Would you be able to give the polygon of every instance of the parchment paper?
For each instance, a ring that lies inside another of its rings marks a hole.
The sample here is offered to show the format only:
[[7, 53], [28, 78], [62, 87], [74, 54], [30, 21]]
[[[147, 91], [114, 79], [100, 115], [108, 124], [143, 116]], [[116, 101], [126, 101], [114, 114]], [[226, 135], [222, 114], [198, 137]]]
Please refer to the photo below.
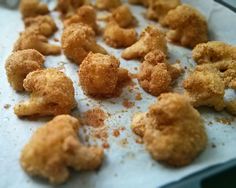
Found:
[[[78, 85], [77, 66], [71, 63], [62, 55], [60, 56], [48, 56], [46, 60], [46, 67], [59, 67], [63, 65], [63, 69], [68, 76], [73, 80], [76, 91], [76, 99], [78, 103], [78, 110], [72, 113], [77, 114], [95, 106], [99, 106], [112, 115], [105, 121], [111, 133], [113, 129], [123, 126], [126, 128], [119, 137], [109, 136], [110, 147], [105, 153], [105, 159], [101, 169], [97, 171], [73, 173], [67, 183], [59, 186], [65, 188], [69, 187], [92, 188], [154, 188], [180, 179], [188, 175], [216, 164], [220, 164], [236, 157], [236, 124], [235, 120], [229, 125], [219, 123], [216, 119], [222, 117], [233, 118], [224, 112], [218, 114], [214, 110], [206, 108], [201, 108], [200, 111], [204, 120], [209, 138], [208, 148], [190, 165], [183, 168], [175, 169], [164, 166], [153, 160], [143, 146], [135, 142], [136, 137], [130, 130], [131, 117], [135, 112], [146, 111], [149, 105], [155, 101], [155, 97], [148, 95], [139, 88], [130, 93], [127, 88], [120, 98], [99, 101], [87, 98]], [[16, 103], [29, 97], [24, 93], [16, 93], [8, 84], [4, 67], [6, 58], [10, 55], [13, 45], [18, 37], [19, 32], [23, 30], [23, 24], [19, 12], [15, 10], [10, 10], [0, 7], [0, 115], [0, 187], [5, 188], [28, 188], [51, 187], [53, 186], [40, 179], [29, 177], [21, 168], [19, 162], [20, 151], [27, 142], [34, 131], [50, 118], [41, 119], [37, 121], [32, 121], [24, 119], [18, 119], [14, 113], [13, 108]], [[191, 4], [200, 10], [208, 19], [211, 40], [221, 40], [231, 44], [236, 44], [236, 14], [211, 0], [184, 0], [183, 2]], [[177, 59], [180, 59], [182, 65], [191, 68], [195, 65], [191, 58], [191, 51], [175, 45], [169, 44], [170, 61], [173, 62]], [[99, 42], [112, 54], [121, 60], [121, 66], [127, 68], [134, 73], [136, 72], [135, 67], [138, 67], [139, 62], [135, 61], [126, 61], [120, 58], [121, 50], [116, 50], [105, 45], [99, 37]], [[130, 6], [139, 22], [138, 33], [147, 25], [154, 22], [145, 20], [142, 15], [144, 8], [137, 6]], [[124, 108], [122, 104], [124, 98], [136, 103], [134, 107], [123, 112]], [[135, 101], [135, 96], [138, 91], [142, 93], [143, 100], [139, 101]], [[57, 13], [53, 12], [52, 16], [57, 19], [57, 25], [62, 28]], [[231, 98], [236, 96], [233, 91], [230, 91], [226, 94]], [[180, 91], [181, 78], [175, 88], [176, 91]], [[60, 38], [60, 31], [54, 37]], [[127, 144], [121, 143], [127, 137]], [[6, 104], [11, 104], [10, 108], [6, 108]], [[189, 74], [187, 70], [185, 74]], [[85, 104], [89, 103], [89, 107]], [[213, 143], [216, 147], [212, 147]]]

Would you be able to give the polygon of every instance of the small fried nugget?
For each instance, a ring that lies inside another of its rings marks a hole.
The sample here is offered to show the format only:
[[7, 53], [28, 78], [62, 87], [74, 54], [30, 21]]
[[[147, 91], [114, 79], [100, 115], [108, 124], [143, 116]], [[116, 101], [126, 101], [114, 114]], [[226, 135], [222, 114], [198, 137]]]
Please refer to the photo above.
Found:
[[141, 137], [143, 137], [145, 132], [146, 126], [146, 125], [148, 122], [147, 113], [142, 113], [141, 112], [134, 114], [134, 115], [132, 119], [131, 128], [133, 132], [137, 135]]
[[236, 46], [230, 45], [220, 41], [210, 41], [210, 42], [198, 44], [193, 50], [192, 53], [193, 58], [196, 62], [197, 64], [201, 64], [212, 63], [224, 60], [228, 60], [233, 59], [231, 60], [236, 60]]
[[83, 61], [80, 66], [79, 71], [79, 77], [81, 86], [85, 94], [92, 96], [99, 97], [108, 97], [113, 96], [116, 89], [118, 85], [126, 80], [127, 80], [128, 72], [127, 70], [119, 68], [120, 63], [114, 56], [95, 53], [90, 52], [86, 58]]
[[96, 6], [98, 9], [109, 10], [113, 9], [118, 7], [122, 4], [120, 0], [96, 0]]
[[79, 23], [83, 23], [88, 25], [93, 29], [95, 33], [98, 33], [98, 26], [96, 22], [97, 16], [96, 17], [96, 12], [95, 8], [90, 5], [84, 5], [77, 9], [76, 13], [64, 21], [64, 26], [66, 27], [72, 24]]
[[66, 16], [65, 17], [73, 15], [80, 6], [87, 4], [89, 4], [89, 1], [87, 0], [57, 0], [57, 5], [56, 9], [62, 13], [62, 14]]
[[197, 70], [197, 69], [194, 71], [184, 80], [183, 85], [185, 89], [185, 95], [189, 97], [191, 102], [194, 107], [205, 106], [213, 107], [216, 109], [215, 110], [219, 111], [223, 110], [225, 106], [224, 101], [224, 94], [225, 86], [223, 81], [219, 74], [218, 74], [216, 69], [208, 70]]
[[149, 5], [150, 0], [129, 0], [127, 1], [131, 4], [135, 4], [144, 5], [142, 6], [148, 7]]
[[90, 52], [106, 54], [107, 53], [105, 49], [96, 43], [95, 33], [94, 32], [90, 26], [80, 23], [76, 24], [73, 24], [65, 28], [65, 29], [62, 35], [62, 47], [67, 58], [72, 60], [75, 64], [80, 64], [83, 60], [88, 54]]
[[9, 83], [16, 91], [22, 91], [24, 90], [23, 85], [23, 81], [27, 75], [28, 74], [33, 71], [43, 68], [43, 64], [45, 60], [43, 55], [37, 51], [33, 49], [26, 49], [28, 50], [23, 50], [12, 53], [8, 58], [6, 62], [5, 67]]
[[45, 37], [50, 37], [57, 29], [57, 27], [54, 21], [51, 16], [46, 15], [42, 16], [39, 16], [26, 18], [24, 21], [26, 30], [28, 27], [32, 28], [42, 35], [47, 36]]
[[137, 21], [130, 10], [128, 6], [124, 4], [124, 5], [119, 6], [119, 7], [112, 11], [112, 13], [110, 17], [109, 18], [110, 21], [114, 21], [118, 24], [119, 24], [120, 27], [124, 28], [131, 27], [136, 25]]
[[35, 28], [29, 28], [20, 34], [20, 35], [14, 46], [13, 52], [14, 51], [15, 51], [27, 49], [34, 49], [38, 51], [44, 55], [56, 55], [60, 54], [61, 50], [60, 47], [55, 45], [49, 44], [47, 38], [41, 34], [36, 30], [33, 29]]
[[161, 32], [158, 28], [152, 25], [151, 25], [147, 27], [146, 27], [144, 31], [142, 32], [138, 41], [131, 46], [125, 49], [122, 53], [122, 58], [127, 59], [143, 58], [146, 54], [153, 50], [159, 49], [160, 50], [164, 53], [167, 54], [167, 42], [165, 38], [165, 34]]
[[21, 13], [23, 17], [23, 18], [30, 17], [34, 17], [40, 15], [44, 15], [49, 13], [49, 8], [48, 10], [47, 4], [43, 3], [38, 0], [21, 0], [20, 3], [19, 8]]
[[74, 88], [71, 79], [66, 76], [63, 72], [61, 72], [57, 69], [50, 68], [50, 69], [39, 70], [29, 73], [25, 79], [23, 85], [26, 91], [31, 93], [30, 99], [28, 101], [22, 102], [16, 105], [14, 109], [16, 115], [20, 117], [29, 116], [45, 116], [52, 115], [69, 114], [76, 105], [74, 94]]
[[170, 41], [179, 43], [184, 46], [192, 48], [196, 46], [196, 45], [200, 43], [207, 42], [208, 40], [208, 29], [207, 22], [204, 16], [197, 10], [189, 5], [185, 4], [183, 4], [174, 9], [169, 11], [164, 20], [163, 20], [166, 25], [172, 29], [167, 33], [167, 37]]
[[35, 132], [28, 143], [24, 147], [21, 153], [20, 160], [21, 165], [24, 170], [29, 174], [33, 176], [39, 176], [43, 177], [47, 179], [52, 183], [57, 184], [65, 182], [69, 177], [69, 168], [73, 168], [77, 171], [86, 170], [93, 170], [98, 168], [101, 164], [103, 160], [104, 153], [102, 148], [94, 146], [90, 146], [90, 147], [82, 145], [79, 140], [77, 134], [78, 130], [80, 127], [79, 121], [75, 118], [71, 116], [67, 115], [61, 115], [56, 117], [52, 120], [41, 127]]
[[190, 164], [205, 148], [207, 143], [207, 136], [203, 122], [203, 121], [198, 111], [194, 109], [186, 97], [179, 94], [173, 93], [167, 93], [159, 96], [157, 102], [150, 106], [148, 111], [144, 135], [144, 143], [147, 149], [155, 160], [162, 162], [169, 165], [178, 167]]
[[115, 22], [112, 21], [108, 23], [104, 31], [103, 37], [105, 42], [110, 46], [115, 48], [119, 48], [131, 46], [133, 44], [137, 41], [137, 34], [134, 28], [128, 29], [122, 28]]
[[152, 95], [157, 96], [164, 92], [166, 92], [171, 89], [170, 88], [171, 85], [176, 78], [181, 74], [182, 70], [183, 69], [179, 66], [175, 65], [170, 65], [166, 59], [166, 58], [165, 54], [161, 51], [160, 50], [156, 50], [149, 52], [144, 58], [144, 60], [140, 67], [140, 71], [138, 74], [138, 80], [140, 85], [144, 90]]
[[165, 25], [166, 25], [164, 19], [164, 18], [170, 10], [174, 9], [181, 4], [180, 0], [149, 0], [149, 4], [147, 14], [146, 12], [147, 18], [159, 21], [160, 24]]

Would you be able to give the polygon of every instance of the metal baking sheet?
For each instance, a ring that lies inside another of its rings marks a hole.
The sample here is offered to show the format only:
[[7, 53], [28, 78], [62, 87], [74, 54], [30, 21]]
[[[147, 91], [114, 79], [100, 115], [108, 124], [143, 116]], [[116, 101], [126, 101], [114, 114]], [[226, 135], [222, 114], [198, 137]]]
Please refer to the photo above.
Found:
[[[64, 55], [59, 56], [47, 56], [45, 66], [48, 67], [62, 67], [63, 71], [73, 80], [76, 93], [76, 99], [78, 103], [78, 109], [73, 112], [75, 116], [93, 107], [98, 106], [111, 114], [105, 123], [110, 132], [108, 140], [111, 147], [105, 151], [105, 159], [101, 168], [97, 171], [72, 173], [70, 179], [59, 187], [108, 188], [120, 188], [118, 187], [141, 188], [146, 187], [150, 188], [159, 187], [168, 183], [180, 180], [184, 177], [200, 170], [205, 169], [213, 165], [220, 164], [236, 158], [236, 123], [235, 119], [228, 125], [219, 122], [221, 117], [233, 119], [233, 117], [224, 112], [218, 113], [211, 109], [207, 108], [201, 108], [200, 111], [204, 120], [209, 138], [207, 149], [190, 165], [182, 168], [172, 168], [164, 166], [153, 160], [145, 149], [144, 146], [135, 142], [136, 136], [130, 131], [130, 124], [132, 116], [135, 112], [146, 111], [149, 105], [155, 101], [155, 97], [150, 96], [137, 86], [131, 93], [127, 87], [119, 98], [103, 100], [98, 100], [90, 99], [84, 95], [78, 84], [78, 78], [77, 74], [78, 66], [69, 62]], [[16, 93], [8, 84], [4, 66], [6, 58], [10, 55], [14, 43], [23, 29], [23, 24], [20, 14], [17, 10], [10, 10], [0, 6], [0, 117], [0, 187], [9, 188], [23, 187], [26, 188], [42, 188], [51, 187], [51, 185], [45, 181], [28, 176], [21, 168], [19, 162], [20, 152], [22, 148], [28, 141], [33, 132], [50, 118], [36, 120], [18, 119], [13, 111], [14, 105], [20, 101], [28, 98], [27, 93]], [[202, 11], [208, 20], [210, 35], [210, 40], [219, 40], [236, 45], [236, 16], [234, 12], [211, 0], [183, 0], [183, 2], [190, 4]], [[168, 44], [170, 57], [170, 61], [180, 60], [182, 65], [192, 69], [195, 65], [191, 58], [191, 50], [174, 45]], [[121, 67], [126, 67], [134, 74], [139, 65], [139, 61], [125, 61], [120, 56], [122, 50], [113, 49], [104, 44], [101, 38], [98, 38], [99, 43], [103, 45], [109, 52], [119, 58], [121, 63]], [[147, 25], [151, 23], [158, 24], [147, 20], [143, 18], [144, 8], [139, 6], [129, 6], [132, 10], [139, 22], [139, 26], [136, 31], [140, 32]], [[62, 27], [58, 13], [52, 11], [51, 15], [55, 18], [60, 29], [53, 38], [60, 38]], [[112, 136], [112, 130], [121, 126], [126, 127], [119, 137]], [[135, 102], [135, 106], [129, 109], [125, 109], [122, 103], [124, 99], [128, 99], [133, 102]], [[181, 78], [175, 86], [175, 91], [181, 91]], [[135, 100], [135, 95], [140, 92], [144, 100], [138, 101]], [[235, 91], [227, 91], [227, 97], [235, 97]], [[6, 105], [11, 105], [6, 109]], [[188, 74], [187, 70], [184, 75]]]

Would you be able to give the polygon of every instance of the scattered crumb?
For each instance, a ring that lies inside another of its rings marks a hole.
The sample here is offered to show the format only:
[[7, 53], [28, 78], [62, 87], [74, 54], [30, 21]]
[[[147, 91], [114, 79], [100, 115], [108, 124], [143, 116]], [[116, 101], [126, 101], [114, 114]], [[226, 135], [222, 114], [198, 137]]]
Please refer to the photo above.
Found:
[[132, 108], [135, 104], [135, 103], [128, 100], [129, 99], [124, 99], [122, 105], [126, 108]]
[[216, 146], [213, 142], [211, 145], [212, 148], [216, 148]]
[[57, 38], [52, 39], [56, 42], [59, 42], [59, 39]]
[[212, 125], [213, 124], [210, 120], [208, 123], [208, 125]]
[[106, 142], [102, 144], [103, 148], [109, 148], [110, 147], [109, 143]]
[[139, 101], [142, 100], [142, 96], [141, 93], [137, 93], [135, 97], [135, 100]]
[[114, 129], [113, 132], [113, 136], [117, 137], [121, 134], [120, 133], [118, 129]]
[[137, 144], [143, 144], [143, 139], [140, 137], [139, 137], [135, 140]]
[[83, 124], [84, 124], [95, 127], [99, 127], [104, 126], [104, 122], [107, 117], [107, 114], [101, 109], [97, 107], [94, 108], [87, 111], [83, 114]]
[[127, 138], [122, 139], [120, 142], [119, 142], [121, 146], [125, 146], [129, 143], [128, 142]]
[[9, 104], [5, 104], [4, 107], [4, 109], [8, 109], [12, 106]]
[[138, 74], [136, 74], [130, 73], [130, 77], [133, 79], [134, 79], [138, 78]]
[[233, 116], [232, 118], [216, 118], [216, 121], [223, 124], [227, 125], [231, 125], [231, 124], [234, 120]]
[[134, 67], [134, 70], [138, 70], [138, 68], [136, 67]]

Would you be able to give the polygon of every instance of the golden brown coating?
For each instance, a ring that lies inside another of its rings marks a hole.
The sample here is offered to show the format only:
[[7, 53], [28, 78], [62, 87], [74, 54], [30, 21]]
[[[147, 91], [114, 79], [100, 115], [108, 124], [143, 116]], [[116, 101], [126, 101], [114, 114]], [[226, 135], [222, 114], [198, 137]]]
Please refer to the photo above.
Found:
[[49, 8], [48, 10], [47, 4], [40, 2], [40, 0], [21, 0], [20, 3], [19, 8], [21, 13], [23, 17], [23, 18], [30, 17], [34, 17], [40, 15], [44, 15], [49, 13]]
[[226, 109], [230, 114], [235, 115], [236, 115], [236, 99], [229, 101], [226, 102]]
[[109, 10], [119, 7], [121, 5], [121, 1], [119, 0], [96, 0], [96, 7], [99, 9]]
[[185, 94], [189, 97], [191, 102], [194, 107], [202, 106], [206, 106], [213, 107], [218, 111], [222, 111], [225, 106], [224, 101], [224, 93], [225, 86], [223, 81], [219, 74], [217, 73], [216, 69], [208, 70], [207, 69], [199, 70], [195, 69], [197, 70], [194, 71], [184, 80], [183, 85], [186, 91]]
[[20, 117], [25, 116], [43, 116], [52, 115], [69, 114], [76, 104], [74, 97], [74, 88], [71, 79], [66, 76], [63, 72], [61, 72], [57, 69], [50, 68], [50, 69], [39, 70], [29, 73], [25, 79], [23, 85], [26, 91], [31, 93], [30, 99], [28, 101], [22, 102], [16, 105], [14, 109], [16, 115]]
[[187, 165], [193, 161], [205, 148], [207, 143], [207, 135], [200, 115], [197, 110], [194, 109], [186, 97], [179, 94], [173, 93], [166, 93], [158, 97], [158, 102], [150, 106], [147, 116], [147, 123], [145, 127], [146, 129], [144, 135], [144, 143], [147, 149], [150, 153], [154, 159], [172, 166], [182, 166]]
[[67, 17], [68, 16], [70, 16], [74, 14], [77, 9], [81, 6], [85, 4], [89, 4], [89, 1], [87, 0], [57, 0], [57, 7], [56, 9], [61, 12], [61, 13]]
[[116, 89], [119, 84], [127, 79], [128, 72], [124, 69], [120, 69], [119, 67], [120, 63], [114, 56], [95, 53], [90, 52], [86, 58], [83, 61], [80, 66], [79, 71], [79, 77], [81, 86], [84, 92], [88, 95], [98, 97], [108, 97], [113, 96]]
[[79, 121], [75, 118], [71, 116], [67, 115], [61, 115], [56, 117], [48, 123], [37, 129], [33, 135], [30, 140], [25, 146], [21, 152], [20, 161], [22, 168], [28, 173], [33, 176], [40, 176], [48, 179], [52, 183], [63, 183], [68, 179], [69, 175], [69, 168], [72, 168], [78, 171], [85, 170], [93, 170], [98, 168], [101, 164], [103, 160], [104, 153], [102, 148], [93, 146], [89, 147], [82, 145], [79, 140], [77, 134], [80, 126]]
[[220, 41], [210, 41], [210, 42], [198, 44], [193, 50], [192, 53], [193, 58], [196, 62], [198, 64], [214, 63], [215, 62], [225, 60], [236, 60], [236, 46], [230, 45]]
[[5, 65], [8, 80], [11, 86], [17, 91], [22, 91], [24, 90], [23, 85], [23, 81], [27, 75], [28, 74], [33, 71], [43, 68], [43, 64], [45, 60], [43, 55], [41, 54], [37, 51], [33, 49], [26, 49], [28, 50], [23, 50], [12, 53], [8, 58]]
[[127, 1], [131, 4], [138, 4], [142, 5], [146, 7], [149, 6], [149, 1], [151, 0], [129, 0]]
[[147, 122], [148, 124], [147, 113], [139, 113], [141, 112], [134, 114], [133, 118], [132, 119], [131, 128], [133, 132], [137, 135], [141, 137], [143, 137], [145, 132], [146, 126]]
[[54, 21], [51, 16], [46, 15], [42, 16], [41, 15], [39, 16], [26, 18], [24, 21], [26, 30], [28, 27], [32, 28], [42, 35], [46, 36], [47, 37], [51, 36], [57, 29], [57, 27]]
[[149, 0], [149, 4], [147, 13], [146, 14], [149, 19], [151, 19], [159, 21], [160, 24], [165, 25], [164, 17], [165, 17], [170, 10], [174, 9], [181, 4], [180, 0]]
[[128, 6], [124, 4], [124, 5], [119, 6], [119, 7], [112, 11], [112, 13], [110, 17], [109, 18], [110, 21], [114, 21], [118, 24], [119, 24], [120, 27], [124, 28], [131, 27], [136, 25], [137, 21], [130, 10]]
[[89, 25], [97, 34], [98, 30], [98, 26], [96, 22], [97, 16], [96, 17], [96, 12], [95, 8], [90, 5], [84, 5], [77, 9], [76, 13], [72, 15], [72, 16], [67, 19], [65, 19], [64, 24], [65, 27], [69, 26], [69, 25], [77, 23], [81, 23]]
[[173, 30], [170, 30], [167, 34], [168, 39], [174, 42], [180, 43], [181, 45], [192, 48], [196, 46], [196, 45], [200, 43], [207, 42], [208, 40], [208, 28], [206, 20], [202, 14], [197, 10], [189, 5], [185, 4], [183, 4], [174, 9], [169, 11], [164, 20], [165, 24], [171, 28]]
[[153, 50], [159, 49], [160, 50], [164, 53], [167, 54], [167, 43], [165, 38], [165, 34], [161, 32], [158, 28], [152, 25], [150, 25], [142, 32], [138, 41], [131, 46], [125, 49], [122, 53], [122, 58], [127, 59], [131, 59], [142, 58], [149, 52]]
[[137, 34], [134, 28], [128, 29], [122, 28], [115, 22], [112, 21], [108, 23], [104, 31], [103, 37], [105, 42], [110, 46], [115, 48], [119, 48], [131, 46], [133, 44], [137, 41]]
[[236, 89], [236, 60], [226, 60], [228, 59], [220, 61], [213, 63], [212, 63], [203, 64], [196, 66], [196, 70], [199, 71], [209, 70], [210, 71], [214, 70], [216, 74], [218, 74], [222, 79], [226, 88], [229, 88]]
[[157, 96], [164, 92], [167, 92], [170, 88], [171, 85], [176, 78], [181, 74], [182, 70], [181, 66], [175, 65], [170, 65], [166, 59], [166, 58], [165, 54], [161, 51], [160, 50], [156, 50], [149, 52], [144, 58], [143, 62], [140, 66], [140, 71], [138, 75], [138, 80], [140, 85], [144, 90], [152, 95]]
[[64, 51], [64, 54], [70, 59], [77, 64], [80, 64], [83, 60], [88, 54], [90, 52], [106, 54], [107, 53], [105, 49], [96, 43], [95, 33], [92, 29], [92, 28], [87, 25], [79, 23], [80, 24], [73, 24], [65, 28], [65, 29], [62, 35], [62, 47]]
[[20, 35], [14, 46], [13, 52], [14, 51], [15, 51], [27, 49], [34, 49], [38, 51], [44, 55], [56, 55], [60, 54], [61, 50], [60, 47], [55, 45], [49, 44], [47, 38], [41, 34], [36, 30], [33, 29], [35, 28], [29, 28], [20, 34]]

